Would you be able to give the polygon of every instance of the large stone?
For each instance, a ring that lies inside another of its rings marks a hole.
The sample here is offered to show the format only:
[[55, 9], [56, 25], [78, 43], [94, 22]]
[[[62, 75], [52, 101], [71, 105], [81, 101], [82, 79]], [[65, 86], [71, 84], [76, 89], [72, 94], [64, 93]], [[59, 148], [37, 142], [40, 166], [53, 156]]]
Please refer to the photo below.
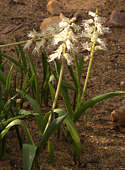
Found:
[[62, 4], [56, 0], [50, 0], [47, 5], [47, 8], [48, 12], [49, 12], [53, 15], [59, 15], [62, 11]]
[[60, 22], [61, 20], [59, 16], [52, 16], [54, 17], [45, 18], [41, 24], [40, 26], [40, 30], [44, 30], [49, 26], [51, 26], [55, 24]]
[[114, 12], [113, 10], [110, 16], [109, 24], [120, 27], [125, 27], [125, 12], [121, 12], [117, 11], [114, 10]]

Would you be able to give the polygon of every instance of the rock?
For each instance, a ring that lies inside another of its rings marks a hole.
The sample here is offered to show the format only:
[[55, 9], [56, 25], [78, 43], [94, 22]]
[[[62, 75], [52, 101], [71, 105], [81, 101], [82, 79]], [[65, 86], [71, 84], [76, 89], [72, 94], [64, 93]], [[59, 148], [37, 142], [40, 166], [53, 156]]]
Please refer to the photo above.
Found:
[[114, 126], [125, 126], [125, 106], [121, 106], [120, 108], [112, 111], [111, 114], [111, 119], [113, 122]]
[[56, 0], [50, 0], [47, 5], [47, 9], [48, 11], [49, 12], [53, 15], [59, 15], [62, 11], [62, 3], [61, 3]]
[[125, 13], [124, 12], [114, 11], [116, 10], [112, 11], [111, 15], [110, 16], [109, 24], [120, 27], [125, 27]]
[[125, 85], [125, 81], [121, 81], [120, 84], [121, 87], [124, 87]]
[[59, 16], [52, 16], [54, 17], [49, 17], [44, 19], [40, 26], [40, 30], [44, 31], [42, 30], [44, 30], [49, 26], [51, 26], [55, 24], [58, 24], [61, 20]]

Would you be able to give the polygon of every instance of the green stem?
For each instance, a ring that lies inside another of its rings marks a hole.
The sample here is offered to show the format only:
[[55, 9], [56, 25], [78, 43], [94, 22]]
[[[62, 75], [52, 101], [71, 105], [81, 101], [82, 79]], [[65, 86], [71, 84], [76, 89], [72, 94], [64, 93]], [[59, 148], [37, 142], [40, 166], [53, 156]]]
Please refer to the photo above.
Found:
[[86, 77], [84, 85], [82, 94], [80, 104], [81, 104], [84, 99], [85, 95], [85, 92], [86, 90], [89, 77], [92, 64], [94, 54], [95, 46], [95, 40], [93, 43], [92, 49], [90, 55], [90, 59], [88, 68]]
[[[59, 78], [58, 82], [55, 96], [52, 107], [52, 110], [49, 117], [48, 122], [45, 128], [44, 133], [45, 133], [51, 121], [53, 113], [54, 108], [55, 109], [57, 101], [59, 94], [59, 93], [61, 86], [62, 79], [64, 70], [64, 58], [62, 58], [62, 62], [60, 72]], [[64, 51], [63, 55], [65, 52], [65, 48], [66, 48], [64, 45]]]
[[59, 92], [61, 85], [63, 75], [64, 67], [64, 59], [63, 57], [60, 71], [59, 79], [56, 92], [54, 101], [52, 106], [52, 110], [54, 110], [56, 106], [57, 101], [59, 94]]

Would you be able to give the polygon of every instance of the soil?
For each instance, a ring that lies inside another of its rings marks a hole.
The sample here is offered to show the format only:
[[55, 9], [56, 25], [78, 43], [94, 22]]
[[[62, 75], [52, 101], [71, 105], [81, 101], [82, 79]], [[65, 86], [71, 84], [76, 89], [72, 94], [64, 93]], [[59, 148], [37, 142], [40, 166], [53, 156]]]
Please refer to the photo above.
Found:
[[[125, 169], [125, 129], [121, 128], [116, 130], [112, 128], [112, 123], [110, 117], [110, 113], [115, 109], [125, 104], [125, 95], [117, 97], [101, 102], [88, 110], [88, 123], [86, 128], [83, 124], [83, 118], [81, 118], [77, 124], [78, 129], [80, 136], [82, 144], [82, 151], [79, 163], [75, 163], [69, 147], [63, 137], [56, 139], [55, 137], [51, 137], [52, 139], [55, 151], [55, 160], [52, 164], [49, 160], [49, 155], [46, 148], [40, 157], [40, 166], [47, 170], [65, 170], [94, 169], [107, 169], [121, 170]], [[125, 28], [111, 26], [112, 33], [105, 36], [107, 44], [108, 50], [104, 52], [97, 52], [94, 59], [90, 77], [86, 94], [86, 100], [103, 93], [121, 90], [125, 90], [125, 37], [124, 39], [125, 32]], [[38, 31], [42, 20], [52, 15], [46, 10], [47, 0], [20, 0], [16, 1], [12, 0], [5, 0], [0, 2], [0, 9], [1, 13], [0, 18], [0, 42], [9, 43], [15, 41], [13, 37], [18, 36], [20, 40], [26, 39], [27, 33], [34, 28]], [[89, 10], [95, 11], [96, 8], [98, 8], [100, 14], [108, 19], [110, 15], [113, 10], [125, 10], [125, 5], [124, 0], [108, 0], [110, 1], [102, 0], [64, 0], [64, 9], [63, 13], [68, 17], [73, 16], [76, 11], [80, 13], [81, 17], [86, 17]], [[15, 131], [11, 131], [9, 134], [7, 147], [9, 163], [6, 163], [6, 169], [18, 170], [22, 170], [22, 153], [19, 147], [17, 139], [15, 135]], [[29, 126], [35, 139], [39, 136], [34, 122], [31, 118]], [[13, 51], [9, 48], [4, 48], [2, 51], [13, 55]], [[83, 77], [84, 79], [88, 63], [86, 63], [85, 69]], [[15, 27], [10, 31], [6, 31], [5, 28], [9, 29], [11, 27]], [[34, 58], [34, 62], [37, 62], [38, 58]]]

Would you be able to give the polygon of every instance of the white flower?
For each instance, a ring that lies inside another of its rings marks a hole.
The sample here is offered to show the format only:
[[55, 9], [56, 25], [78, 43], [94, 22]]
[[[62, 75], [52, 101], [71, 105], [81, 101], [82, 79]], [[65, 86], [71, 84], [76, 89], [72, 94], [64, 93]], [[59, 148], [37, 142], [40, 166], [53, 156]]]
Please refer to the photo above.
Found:
[[24, 50], [28, 49], [28, 51], [33, 42], [32, 39], [30, 40], [28, 40], [24, 47]]
[[95, 47], [95, 51], [100, 50], [108, 50], [106, 49], [108, 48], [104, 47], [98, 45], [96, 46]]
[[40, 33], [36, 32], [33, 28], [33, 31], [30, 31], [28, 35], [28, 37], [34, 40], [35, 39], [39, 37], [40, 37]]
[[79, 27], [77, 27], [77, 25], [73, 23], [75, 20], [75, 18], [70, 19], [63, 16], [60, 17], [62, 17], [62, 21], [59, 23], [59, 27], [61, 28], [58, 33], [53, 36], [53, 41], [54, 45], [56, 45], [61, 44], [55, 52], [49, 56], [49, 60], [48, 60], [49, 62], [55, 60], [56, 58], [59, 59], [62, 57], [63, 57], [67, 60], [67, 64], [69, 65], [72, 64], [73, 59], [72, 55], [77, 52], [77, 47], [75, 46], [75, 42], [77, 42], [77, 39], [76, 32], [79, 31]]
[[86, 42], [82, 44], [83, 48], [83, 50], [91, 51], [92, 46], [92, 42]]
[[66, 42], [67, 40], [76, 41], [76, 36], [75, 35], [69, 27], [66, 27], [65, 29], [58, 34], [54, 35], [54, 43], [55, 45], [59, 43], [60, 42]]
[[96, 40], [101, 46], [102, 47], [106, 48], [105, 43], [101, 38], [97, 38], [97, 40]]
[[[28, 38], [29, 36], [30, 40], [28, 40], [24, 47], [24, 50], [29, 49], [32, 44], [32, 43], [36, 41], [36, 39], [40, 38], [41, 34], [36, 32], [34, 29], [33, 31], [30, 31], [29, 35], [28, 33]], [[37, 45], [38, 47], [38, 44]]]
[[49, 62], [50, 62], [56, 59], [57, 57], [58, 59], [58, 53], [54, 52], [56, 53], [50, 55], [48, 61]]
[[105, 22], [105, 18], [103, 17], [98, 16], [96, 13], [89, 11], [89, 15], [93, 17], [93, 19], [85, 20], [83, 22], [84, 30], [86, 31], [82, 32], [82, 36], [87, 38], [90, 39], [90, 42], [83, 43], [83, 49], [87, 49], [85, 50], [91, 51], [93, 43], [95, 43], [95, 50], [106, 50], [107, 48], [106, 49], [105, 42], [101, 39], [103, 38], [98, 38], [101, 36], [106, 33], [109, 33], [110, 32], [108, 27], [104, 27], [103, 24]]
[[33, 51], [34, 55], [36, 52], [39, 53], [41, 47], [44, 48], [45, 48], [45, 45], [46, 41], [47, 40], [43, 39], [39, 41], [36, 41], [36, 45]]
[[64, 55], [63, 55], [66, 60], [67, 60], [67, 64], [70, 65], [71, 65], [73, 60], [72, 56], [68, 53], [64, 53]]
[[72, 24], [76, 19], [75, 17], [74, 17], [70, 19], [66, 17], [62, 14], [60, 15], [61, 21], [59, 24], [60, 29], [61, 28], [65, 28]]
[[55, 52], [55, 53], [50, 55], [49, 58], [48, 62], [50, 62], [56, 59], [56, 58], [59, 59], [60, 59], [62, 54], [64, 50], [64, 44], [61, 44]]
[[47, 48], [47, 42], [50, 46], [50, 42], [51, 43], [53, 42], [51, 40], [51, 42], [50, 41], [53, 36], [53, 34], [57, 33], [57, 31], [59, 27], [59, 25], [58, 27], [56, 23], [55, 25], [47, 27], [48, 28], [39, 33], [36, 31], [34, 30], [29, 32], [31, 33], [28, 34], [28, 38], [30, 38], [30, 40], [28, 40], [24, 47], [25, 50], [31, 48], [29, 47], [33, 44], [31, 43], [35, 43], [35, 47], [33, 51], [33, 53], [34, 53], [38, 52], [39, 54], [40, 48], [45, 48], [45, 44]]
[[96, 13], [95, 13], [91, 11], [89, 11], [89, 15], [93, 16], [91, 17], [96, 17]]

